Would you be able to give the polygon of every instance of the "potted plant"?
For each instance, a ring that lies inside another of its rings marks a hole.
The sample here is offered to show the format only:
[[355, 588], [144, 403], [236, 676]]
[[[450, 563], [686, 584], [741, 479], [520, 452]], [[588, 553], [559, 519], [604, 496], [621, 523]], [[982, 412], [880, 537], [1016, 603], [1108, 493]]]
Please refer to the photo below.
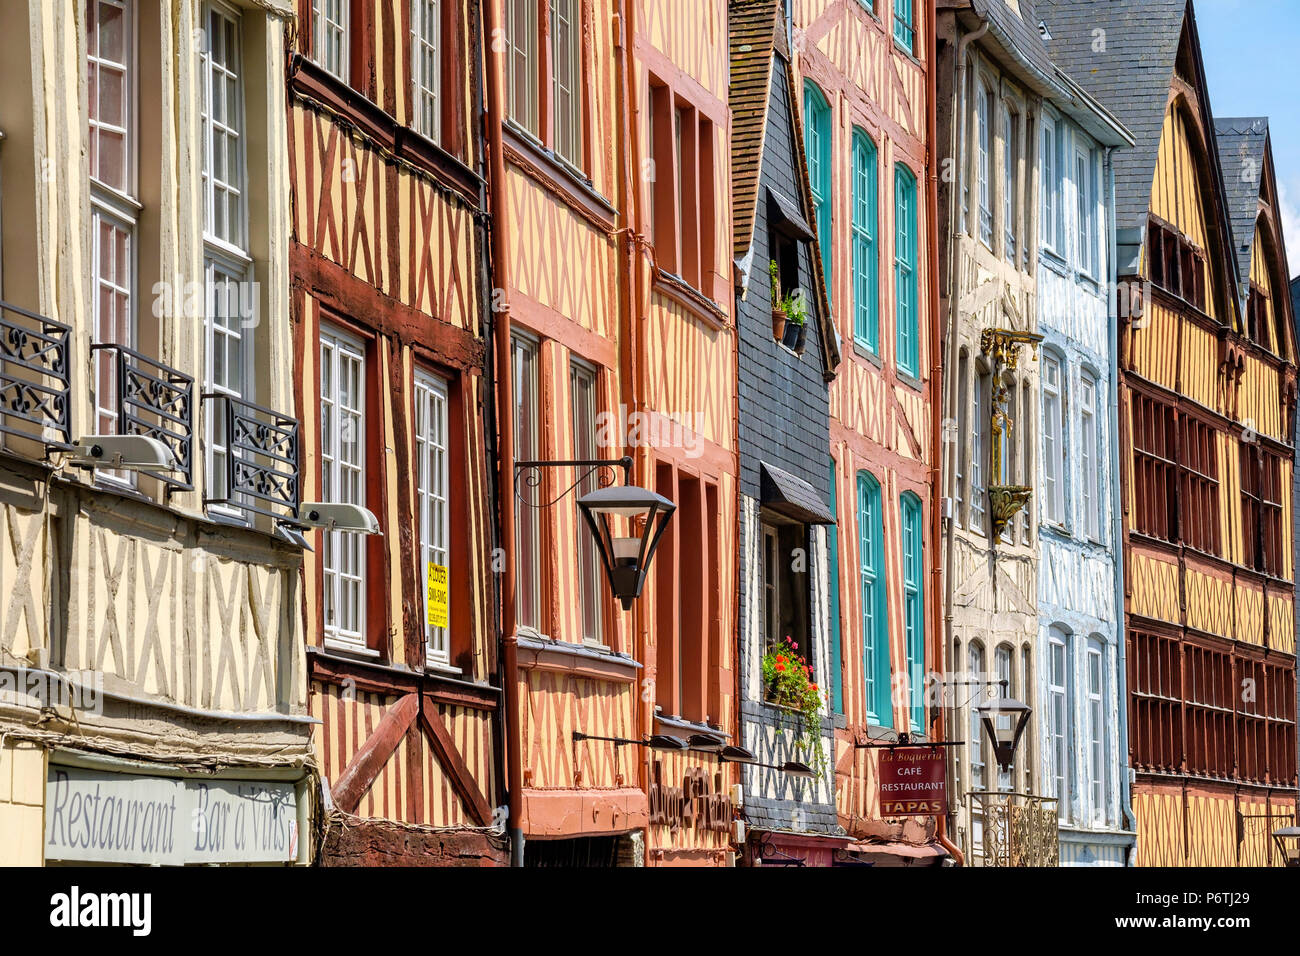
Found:
[[773, 321], [773, 337], [789, 348], [798, 351], [802, 348], [808, 311], [802, 290], [797, 289], [789, 295], [782, 294], [777, 263], [773, 259], [768, 266], [771, 280]]
[[820, 778], [827, 766], [821, 733], [821, 717], [825, 702], [823, 693], [813, 680], [811, 667], [800, 652], [798, 644], [788, 634], [780, 643], [768, 649], [762, 658], [761, 667], [767, 702], [798, 712], [801, 724], [801, 732], [796, 742], [799, 749], [810, 756], [809, 763]]
[[772, 328], [774, 339], [779, 341], [783, 339], [787, 319], [787, 315], [783, 306], [780, 291], [780, 285], [778, 267], [775, 260], [770, 260], [769, 269], [771, 288]]

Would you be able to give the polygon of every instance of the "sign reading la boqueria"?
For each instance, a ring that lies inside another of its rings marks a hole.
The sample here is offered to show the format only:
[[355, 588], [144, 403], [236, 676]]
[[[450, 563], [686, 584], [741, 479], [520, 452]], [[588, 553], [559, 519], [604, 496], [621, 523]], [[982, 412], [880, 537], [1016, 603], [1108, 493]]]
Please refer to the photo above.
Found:
[[943, 815], [946, 811], [947, 804], [946, 785], [946, 760], [941, 748], [922, 746], [883, 749], [880, 754], [878, 768], [880, 813], [882, 817]]

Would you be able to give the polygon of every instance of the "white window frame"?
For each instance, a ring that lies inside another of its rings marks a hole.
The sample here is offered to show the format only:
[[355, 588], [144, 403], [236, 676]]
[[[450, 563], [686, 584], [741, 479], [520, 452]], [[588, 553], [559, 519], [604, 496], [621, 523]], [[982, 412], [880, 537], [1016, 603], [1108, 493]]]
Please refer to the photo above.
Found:
[[1016, 194], [1018, 135], [1017, 122], [1018, 114], [1007, 101], [1003, 100], [1001, 104], [1001, 122], [1003, 129], [1003, 229], [1004, 258], [1013, 263], [1016, 261], [1017, 240], [1016, 227], [1016, 216], [1017, 198]]
[[311, 8], [312, 18], [312, 60], [333, 76], [345, 83], [350, 82], [350, 0], [312, 0]]
[[[605, 646], [604, 611], [604, 571], [598, 546], [584, 519], [576, 522], [578, 579], [579, 589], [579, 620], [584, 644]], [[599, 412], [599, 373], [595, 367], [574, 357], [570, 362], [570, 397], [575, 458], [597, 458], [596, 429], [596, 416]], [[577, 387], [578, 379], [585, 379], [590, 387], [588, 407], [579, 409]], [[584, 494], [598, 489], [596, 475], [591, 475], [579, 487], [578, 492]], [[583, 451], [579, 439], [579, 429], [589, 429], [590, 454]], [[586, 618], [590, 615], [594, 626], [588, 631]]]
[[[143, 208], [136, 196], [138, 188], [138, 10], [135, 0], [100, 0], [95, 5], [97, 24], [102, 3], [121, 9], [124, 20], [122, 61], [106, 59], [98, 48], [92, 56], [86, 35], [86, 70], [93, 60], [97, 72], [120, 69], [123, 76], [123, 121], [120, 127], [104, 122], [97, 104], [88, 104], [87, 137], [97, 137], [99, 129], [107, 129], [123, 135], [123, 182], [120, 187], [95, 179], [92, 168], [90, 181], [92, 246], [91, 261], [92, 306], [94, 342], [137, 347], [139, 318], [138, 287], [137, 223]], [[112, 352], [96, 351], [92, 393], [95, 412], [95, 430], [116, 433], [120, 412], [117, 401], [117, 356]], [[125, 275], [108, 276], [101, 272], [104, 251], [100, 243], [103, 225], [126, 237]], [[110, 319], [103, 314], [101, 288], [125, 299], [125, 334], [109, 329]], [[95, 469], [96, 480], [133, 488], [136, 484], [135, 472]], [[105, 381], [105, 395], [99, 388], [100, 381]]]
[[970, 484], [970, 518], [968, 530], [981, 535], [986, 534], [986, 528], [985, 437], [989, 428], [989, 415], [985, 405], [986, 399], [992, 399], [988, 394], [989, 377], [976, 369], [974, 373], [971, 433], [971, 456], [969, 464]]
[[[582, 22], [582, 0], [548, 0], [551, 32], [551, 74], [550, 79], [552, 118], [552, 151], [573, 168], [581, 168], [583, 147]], [[562, 6], [568, 12], [567, 23], [561, 17]], [[566, 29], [568, 41], [566, 50], [564, 44]]]
[[[981, 697], [977, 693], [967, 705], [968, 710], [970, 779], [970, 790], [988, 790], [988, 762], [984, 757], [985, 736], [978, 710]], [[985, 650], [981, 642], [976, 641], [967, 645], [967, 663], [968, 679], [975, 681], [983, 681], [986, 677]]]
[[[367, 378], [365, 345], [361, 340], [333, 326], [322, 326], [320, 330], [321, 392], [321, 488], [324, 499], [366, 506], [366, 451], [365, 414]], [[366, 554], [363, 535], [326, 530], [322, 532], [323, 604], [322, 623], [326, 644], [354, 651], [367, 652], [365, 568]], [[341, 406], [339, 386], [343, 364], [355, 367], [356, 393], [353, 397], [354, 406]], [[349, 620], [330, 622], [329, 613], [333, 607], [337, 618], [342, 616], [344, 588], [355, 587], [355, 602]], [[355, 431], [354, 461], [341, 458], [348, 427]], [[345, 471], [355, 476], [356, 489], [353, 493], [346, 490]], [[343, 425], [345, 415], [351, 425]]]
[[[506, 46], [507, 115], [513, 124], [539, 141], [541, 135], [540, 112], [540, 74], [538, 0], [505, 0], [505, 36]], [[517, 94], [522, 90], [522, 100]]]
[[1050, 763], [1049, 778], [1052, 782], [1053, 794], [1058, 799], [1058, 815], [1061, 820], [1069, 820], [1071, 816], [1070, 800], [1074, 785], [1074, 763], [1072, 756], [1071, 641], [1068, 633], [1054, 625], [1049, 630], [1049, 641], [1046, 678], [1048, 695], [1048, 755]]
[[[255, 325], [238, 312], [219, 322], [218, 281], [223, 278], [222, 288], [236, 287], [235, 301], [244, 304], [243, 289], [252, 288], [253, 262], [248, 248], [249, 216], [246, 147], [246, 114], [242, 48], [242, 19], [238, 9], [218, 0], [208, 0], [202, 7], [204, 41], [200, 56], [202, 99], [200, 114], [201, 140], [201, 178], [204, 224], [205, 352], [204, 373], [205, 391], [247, 401], [254, 401]], [[210, 497], [224, 497], [229, 491], [218, 477], [224, 472], [227, 453], [223, 426], [224, 418], [216, 403], [205, 404], [206, 479]], [[221, 28], [231, 27], [236, 49], [222, 49], [225, 61], [215, 61], [216, 31], [212, 29], [214, 17], [222, 19]], [[228, 92], [222, 96], [227, 112], [219, 119], [213, 113], [215, 83], [233, 83], [237, 92], [232, 103]], [[207, 510], [233, 520], [246, 522], [249, 516], [234, 503], [212, 503]], [[214, 162], [220, 137], [226, 156], [224, 178], [218, 176]], [[225, 216], [223, 230], [215, 227], [219, 202]]]
[[[1018, 696], [1016, 684], [1015, 661], [1015, 649], [1011, 644], [1003, 642], [994, 648], [994, 664], [995, 680], [1006, 680], [1005, 688], [999, 685], [999, 695], [1014, 698]], [[1013, 772], [1016, 768], [1003, 772], [999, 766], [996, 779], [999, 790], [1014, 790]], [[1008, 714], [996, 717], [998, 730], [1008, 729], [1013, 718]]]
[[1087, 729], [1089, 797], [1089, 818], [1092, 826], [1104, 826], [1108, 821], [1109, 810], [1110, 776], [1106, 711], [1107, 675], [1105, 646], [1097, 637], [1089, 638], [1085, 662], [1085, 687], [1087, 711]]
[[1086, 539], [1097, 541], [1100, 535], [1102, 504], [1100, 494], [1101, 483], [1099, 479], [1099, 418], [1097, 414], [1097, 380], [1090, 372], [1082, 371], [1080, 379], [1080, 438], [1081, 532]]
[[993, 221], [991, 191], [991, 132], [993, 92], [980, 80], [977, 84], [978, 97], [976, 107], [977, 188], [976, 238], [992, 251], [993, 244]]
[[433, 627], [428, 619], [429, 571], [436, 564], [446, 568], [449, 590], [454, 574], [450, 559], [450, 526], [451, 515], [449, 474], [449, 394], [447, 380], [417, 367], [414, 374], [414, 413], [413, 418], [417, 462], [416, 479], [420, 567], [419, 579], [423, 581], [425, 665], [441, 669], [450, 669], [450, 607], [447, 627]]
[[1076, 269], [1090, 277], [1096, 274], [1096, 251], [1095, 208], [1093, 181], [1093, 159], [1092, 150], [1078, 145], [1075, 150], [1074, 173], [1076, 197]]
[[[543, 572], [541, 548], [542, 525], [540, 512], [534, 508], [517, 509], [516, 526], [516, 605], [518, 628], [539, 633], [543, 620], [542, 593], [539, 579]], [[540, 405], [542, 395], [541, 380], [541, 344], [538, 338], [520, 331], [514, 331], [511, 337], [512, 396], [515, 406], [513, 417], [517, 436], [522, 420], [519, 410], [520, 396], [520, 385], [523, 373], [523, 356], [526, 352], [531, 355], [531, 407], [533, 415], [526, 423], [534, 453], [539, 452], [542, 427]], [[519, 537], [526, 522], [531, 525], [533, 541], [529, 554], [525, 554]], [[520, 610], [526, 603], [518, 598], [526, 592], [531, 601], [535, 620], [525, 621]], [[520, 452], [520, 443], [516, 441], [516, 460], [527, 460]]]
[[1041, 121], [1041, 179], [1042, 199], [1041, 222], [1042, 242], [1046, 248], [1059, 254], [1058, 219], [1060, 186], [1056, 119], [1044, 109]]
[[443, 50], [441, 33], [442, 17], [442, 0], [411, 0], [411, 49], [412, 127], [422, 135], [435, 142], [441, 142], [441, 79]]
[[1041, 385], [1042, 397], [1043, 445], [1042, 481], [1043, 521], [1060, 526], [1065, 525], [1064, 470], [1065, 417], [1063, 412], [1065, 399], [1064, 383], [1065, 365], [1054, 353], [1044, 352]]

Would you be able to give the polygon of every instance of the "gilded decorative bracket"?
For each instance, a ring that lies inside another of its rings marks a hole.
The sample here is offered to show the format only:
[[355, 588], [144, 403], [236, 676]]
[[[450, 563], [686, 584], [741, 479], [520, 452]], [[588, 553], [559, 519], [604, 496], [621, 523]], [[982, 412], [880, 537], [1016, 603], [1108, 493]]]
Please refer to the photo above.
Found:
[[[988, 357], [992, 366], [990, 423], [991, 429], [991, 474], [997, 475], [1010, 474], [1010, 469], [1003, 468], [1004, 440], [1010, 437], [1014, 423], [1008, 408], [1008, 390], [1003, 373], [1017, 368], [1021, 346], [1028, 345], [1036, 362], [1038, 345], [1043, 339], [1042, 334], [987, 327], [981, 334], [981, 352]], [[1028, 504], [1032, 497], [1032, 487], [1023, 485], [989, 485], [988, 490], [993, 539], [997, 540], [1017, 513]]]

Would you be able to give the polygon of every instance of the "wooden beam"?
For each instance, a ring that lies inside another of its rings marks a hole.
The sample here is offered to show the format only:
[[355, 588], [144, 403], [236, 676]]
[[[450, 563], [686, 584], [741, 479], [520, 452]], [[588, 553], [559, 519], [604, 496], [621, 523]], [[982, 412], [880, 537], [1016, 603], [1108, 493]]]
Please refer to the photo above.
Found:
[[440, 765], [446, 773], [453, 788], [464, 803], [479, 826], [488, 826], [492, 823], [493, 812], [461, 755], [434, 704], [426, 699], [419, 711], [419, 718]]
[[417, 694], [407, 694], [390, 707], [376, 729], [355, 754], [330, 793], [335, 806], [343, 812], [354, 813], [362, 797], [405, 735], [419, 709]]

